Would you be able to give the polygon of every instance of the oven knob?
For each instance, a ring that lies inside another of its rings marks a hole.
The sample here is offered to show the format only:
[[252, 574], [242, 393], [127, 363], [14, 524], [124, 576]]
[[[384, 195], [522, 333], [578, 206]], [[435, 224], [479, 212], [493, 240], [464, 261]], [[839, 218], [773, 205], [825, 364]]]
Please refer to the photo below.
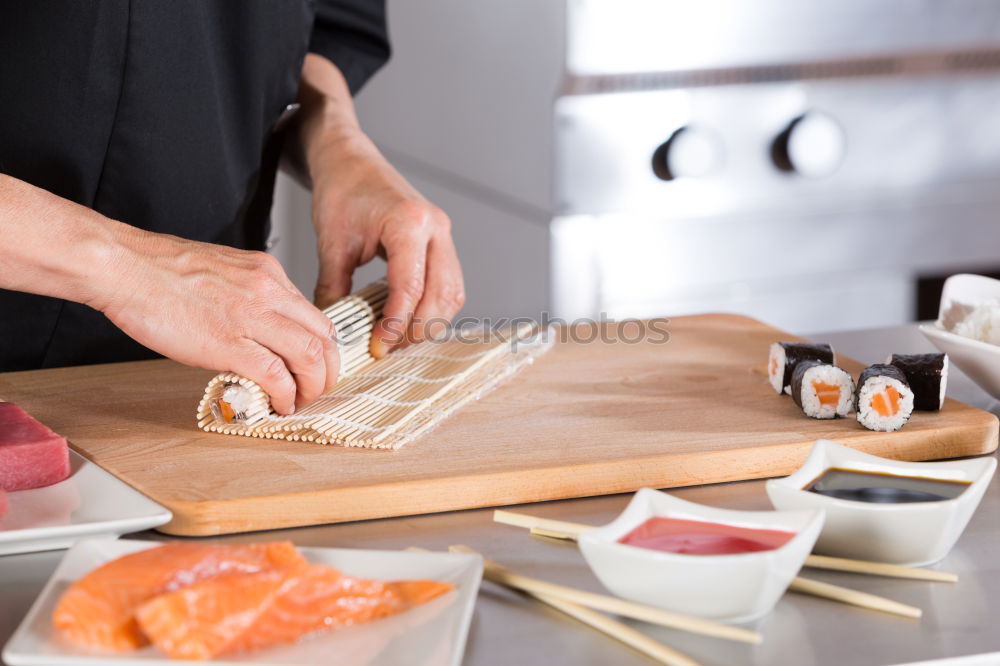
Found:
[[781, 134], [776, 137], [772, 145], [772, 160], [778, 169], [785, 172], [793, 172], [809, 178], [820, 178], [832, 174], [842, 163], [846, 149], [846, 140], [843, 128], [830, 116], [820, 112], [810, 111], [794, 119]]
[[674, 132], [667, 141], [657, 148], [653, 156], [653, 171], [662, 180], [671, 180], [679, 178], [697, 178], [709, 176], [719, 171], [724, 162], [724, 150], [722, 141], [718, 134], [707, 128], [695, 126], [684, 126]]

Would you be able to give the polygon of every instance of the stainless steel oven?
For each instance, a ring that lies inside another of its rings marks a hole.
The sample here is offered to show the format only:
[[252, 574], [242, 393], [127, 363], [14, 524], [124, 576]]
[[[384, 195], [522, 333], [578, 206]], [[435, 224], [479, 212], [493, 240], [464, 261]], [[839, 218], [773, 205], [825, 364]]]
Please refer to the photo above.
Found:
[[363, 125], [405, 174], [451, 214], [468, 276], [468, 315], [538, 315], [544, 309], [559, 317], [673, 315], [697, 311], [740, 311], [801, 332], [899, 323], [914, 317], [919, 279], [960, 269], [985, 270], [1000, 266], [1000, 5], [994, 1], [843, 0], [831, 4], [783, 0], [474, 0], [389, 0], [394, 59], [358, 98]]

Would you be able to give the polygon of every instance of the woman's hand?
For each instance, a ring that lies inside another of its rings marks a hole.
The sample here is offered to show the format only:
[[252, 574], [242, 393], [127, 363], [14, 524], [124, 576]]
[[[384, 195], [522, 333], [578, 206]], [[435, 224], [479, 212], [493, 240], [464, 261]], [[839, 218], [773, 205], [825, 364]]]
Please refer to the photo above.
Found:
[[298, 126], [300, 160], [313, 189], [313, 222], [317, 233], [320, 271], [315, 293], [316, 304], [323, 307], [350, 293], [353, 270], [379, 256], [386, 259], [389, 296], [372, 337], [371, 352], [379, 358], [398, 345], [436, 336], [462, 307], [465, 299], [462, 272], [452, 238], [449, 218], [412, 187], [381, 154], [359, 128], [347, 86], [335, 65], [315, 54], [306, 56], [299, 98], [304, 108]]
[[256, 382], [267, 392], [276, 411], [285, 415], [315, 399], [336, 382], [339, 374], [339, 354], [333, 338], [334, 325], [289, 282], [277, 260], [268, 255], [138, 230], [19, 180], [0, 174], [0, 238], [6, 240], [0, 248], [0, 287], [84, 303], [101, 311], [127, 334], [154, 351], [181, 362], [213, 370], [235, 372]]
[[185, 240], [171, 236], [145, 232], [126, 227], [119, 233], [120, 247], [107, 273], [110, 277], [93, 304], [128, 335], [149, 348], [182, 363], [220, 371], [233, 371], [254, 381], [269, 394], [273, 408], [280, 414], [289, 414], [317, 398], [337, 381], [340, 363], [333, 323], [291, 284], [278, 261], [268, 254]]
[[315, 295], [316, 304], [323, 307], [350, 293], [353, 270], [379, 256], [386, 259], [389, 294], [382, 317], [373, 334], [371, 352], [379, 358], [396, 346], [438, 335], [464, 304], [463, 276], [451, 235], [449, 218], [418, 193], [378, 152], [365, 137], [358, 137], [330, 148], [328, 154], [314, 156], [313, 222], [317, 232], [320, 269]]

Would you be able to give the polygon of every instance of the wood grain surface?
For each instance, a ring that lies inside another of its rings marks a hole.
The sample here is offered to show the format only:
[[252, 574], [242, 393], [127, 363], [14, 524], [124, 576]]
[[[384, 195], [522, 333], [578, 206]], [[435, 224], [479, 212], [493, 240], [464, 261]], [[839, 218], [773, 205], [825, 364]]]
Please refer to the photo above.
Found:
[[[634, 491], [641, 487], [661, 488], [785, 475], [802, 463], [814, 439], [829, 438], [877, 455], [908, 460], [926, 460], [988, 453], [997, 447], [998, 419], [992, 414], [949, 399], [940, 413], [917, 412], [900, 432], [867, 432], [852, 418], [822, 422], [804, 417], [789, 398], [774, 394], [764, 372], [770, 342], [797, 339], [751, 319], [734, 315], [700, 315], [650, 322], [557, 329], [555, 348], [496, 391], [469, 405], [432, 432], [397, 451], [341, 448], [310, 443], [254, 439], [201, 432], [195, 424], [195, 409], [211, 373], [164, 360], [0, 374], [0, 397], [17, 403], [68, 439], [77, 451], [171, 510], [175, 518], [160, 530], [175, 535], [210, 535]], [[838, 362], [855, 377], [861, 366], [843, 357]], [[670, 331], [667, 343], [652, 327]], [[629, 343], [643, 332], [652, 340]]]

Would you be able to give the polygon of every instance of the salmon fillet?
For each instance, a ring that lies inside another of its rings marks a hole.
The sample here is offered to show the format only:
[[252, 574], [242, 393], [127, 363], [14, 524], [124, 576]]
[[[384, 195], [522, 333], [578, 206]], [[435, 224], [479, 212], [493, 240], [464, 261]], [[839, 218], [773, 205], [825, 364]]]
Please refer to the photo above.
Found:
[[221, 545], [186, 543], [171, 543], [123, 556], [92, 571], [69, 587], [59, 600], [51, 618], [64, 637], [86, 646], [117, 651], [132, 650], [148, 644], [135, 619], [135, 611], [143, 603], [157, 595], [173, 591], [201, 580], [222, 575], [257, 572], [277, 568], [304, 567], [308, 564], [291, 542], [275, 542], [253, 545]]
[[142, 630], [162, 652], [175, 659], [203, 660], [230, 653], [293, 642], [307, 634], [363, 623], [398, 613], [431, 600], [453, 589], [452, 584], [433, 581], [384, 582], [348, 576], [331, 567], [317, 564], [302, 568], [275, 569], [247, 575], [223, 576], [200, 582], [150, 600], [139, 608], [136, 615]]

